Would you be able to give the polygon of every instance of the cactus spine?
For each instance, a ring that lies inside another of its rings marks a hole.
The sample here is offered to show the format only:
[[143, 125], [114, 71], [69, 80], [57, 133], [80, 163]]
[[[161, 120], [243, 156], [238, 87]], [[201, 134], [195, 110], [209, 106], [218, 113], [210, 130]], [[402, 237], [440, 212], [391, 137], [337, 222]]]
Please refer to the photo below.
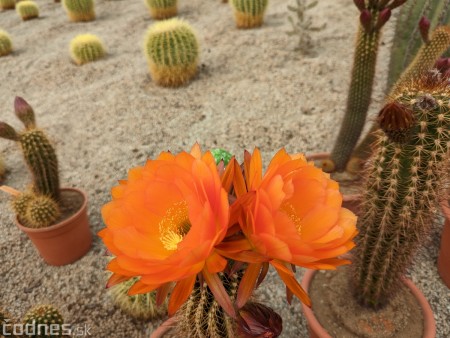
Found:
[[151, 76], [156, 83], [163, 86], [176, 87], [184, 84], [196, 75], [199, 56], [199, 45], [195, 34], [189, 24], [176, 18], [174, 18], [156, 23], [149, 28], [145, 39], [144, 50], [148, 63]]
[[19, 217], [20, 221], [24, 221], [25, 216], [30, 202], [34, 199], [34, 194], [30, 192], [24, 192], [14, 197], [11, 203], [12, 208], [15, 213]]
[[90, 21], [95, 20], [96, 17], [94, 7], [94, 0], [63, 0], [63, 5], [65, 9], [70, 20], [75, 22], [84, 21]]
[[5, 56], [11, 53], [12, 51], [12, 43], [11, 39], [9, 35], [6, 31], [0, 29], [0, 57], [3, 56]]
[[231, 0], [230, 3], [233, 8], [235, 17], [236, 26], [239, 28], [250, 28], [259, 27], [263, 24], [264, 18], [264, 14], [268, 4], [268, 0]]
[[60, 215], [60, 211], [58, 205], [52, 198], [46, 196], [40, 195], [42, 196], [36, 196], [29, 201], [24, 217], [27, 226], [34, 228], [40, 228], [47, 227], [55, 223]]
[[15, 0], [0, 0], [0, 9], [5, 10], [10, 9], [14, 9], [15, 7]]
[[177, 15], [177, 4], [178, 0], [145, 0], [150, 13], [151, 17], [157, 20], [167, 19], [173, 17]]
[[26, 337], [35, 338], [45, 338], [58, 337], [62, 336], [62, 324], [64, 324], [63, 318], [57, 309], [50, 305], [41, 305], [32, 309], [24, 316], [23, 320], [23, 324], [27, 325], [34, 325], [35, 331], [34, 329], [35, 334], [30, 335], [26, 335]]
[[77, 36], [71, 41], [70, 48], [71, 57], [76, 64], [81, 65], [90, 62], [95, 61], [105, 56], [105, 49], [102, 41], [96, 36], [92, 34], [83, 34]]
[[447, 178], [448, 173], [445, 169], [448, 159], [447, 151], [450, 139], [448, 130], [450, 122], [450, 89], [447, 79], [435, 74], [430, 73], [415, 82], [410, 82], [398, 90], [398, 94], [381, 110], [378, 120], [383, 133], [380, 132], [377, 149], [369, 165], [364, 201], [353, 267], [356, 294], [362, 304], [376, 308], [384, 305], [400, 285], [400, 279], [410, 264], [416, 250], [425, 239], [432, 225], [437, 202], [440, 183]]
[[[197, 337], [220, 338], [232, 338], [237, 337], [236, 330], [236, 322], [226, 314], [217, 302], [206, 284], [202, 286], [197, 281], [189, 298], [182, 306], [177, 314], [179, 321], [177, 328], [177, 337]], [[240, 280], [242, 276], [241, 271], [231, 276], [221, 273], [220, 275], [223, 283], [232, 301], [235, 300]]]
[[22, 20], [25, 21], [33, 19], [39, 17], [39, 9], [37, 5], [34, 1], [20, 1], [20, 2], [16, 4], [16, 9], [17, 13], [21, 16]]

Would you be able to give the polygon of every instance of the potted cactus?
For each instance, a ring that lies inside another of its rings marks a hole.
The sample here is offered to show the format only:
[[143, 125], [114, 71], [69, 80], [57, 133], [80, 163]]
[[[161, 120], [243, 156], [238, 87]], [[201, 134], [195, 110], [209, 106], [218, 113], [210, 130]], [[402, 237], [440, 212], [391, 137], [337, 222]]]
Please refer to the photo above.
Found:
[[[448, 152], [450, 113], [450, 88], [447, 77], [435, 72], [427, 72], [414, 81], [409, 82], [397, 89], [396, 93], [379, 113], [378, 122], [381, 129], [378, 135], [378, 143], [373, 156], [368, 163], [368, 171], [360, 216], [356, 251], [353, 256], [353, 265], [343, 288], [353, 295], [352, 299], [361, 307], [360, 312], [369, 311], [372, 317], [394, 330], [395, 319], [382, 314], [381, 309], [387, 309], [395, 300], [395, 295], [402, 293], [403, 285], [407, 285], [413, 295], [421, 294], [404, 276], [418, 248], [425, 243], [434, 219], [439, 200], [438, 193], [441, 183], [449, 176], [445, 166], [448, 159]], [[417, 301], [423, 313], [424, 321], [420, 332], [412, 332], [410, 337], [434, 337], [435, 324], [430, 308], [421, 295]], [[367, 321], [361, 321], [359, 329], [365, 325], [372, 330]], [[418, 318], [411, 318], [411, 327], [418, 322]], [[401, 315], [403, 311], [398, 309], [396, 313]], [[318, 318], [319, 322], [325, 322], [324, 318]], [[313, 279], [312, 289], [316, 286]]]
[[22, 98], [16, 96], [15, 103], [15, 114], [25, 126], [25, 131], [17, 132], [13, 127], [0, 121], [0, 137], [18, 142], [23, 152], [24, 158], [33, 176], [33, 182], [31, 188], [25, 192], [21, 192], [9, 187], [4, 186], [0, 188], [13, 196], [12, 206], [16, 214], [16, 223], [19, 228], [28, 235], [45, 261], [52, 265], [63, 265], [71, 263], [80, 258], [90, 249], [92, 238], [89, 228], [87, 213], [87, 196], [83, 191], [73, 188], [60, 188], [57, 158], [53, 147], [42, 130], [36, 127], [34, 111], [30, 105]]

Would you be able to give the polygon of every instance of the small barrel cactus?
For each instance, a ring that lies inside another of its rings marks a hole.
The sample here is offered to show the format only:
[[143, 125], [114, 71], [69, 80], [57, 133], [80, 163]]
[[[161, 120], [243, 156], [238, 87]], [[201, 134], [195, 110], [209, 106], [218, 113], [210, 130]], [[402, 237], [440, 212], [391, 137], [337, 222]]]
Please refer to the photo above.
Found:
[[95, 61], [105, 56], [105, 49], [103, 44], [101, 40], [96, 36], [92, 34], [83, 34], [77, 36], [71, 41], [70, 48], [71, 57], [76, 64], [81, 65], [90, 62]]
[[156, 23], [149, 28], [145, 39], [144, 51], [147, 58], [150, 73], [153, 80], [159, 85], [171, 87], [176, 87], [184, 84], [196, 75], [199, 56], [199, 45], [195, 34], [189, 24], [179, 19], [174, 18]]
[[26, 220], [24, 219], [29, 204], [33, 199], [34, 198], [34, 194], [30, 192], [24, 192], [14, 197], [11, 203], [12, 208], [15, 213], [19, 218], [21, 222]]
[[0, 9], [5, 10], [10, 9], [14, 9], [15, 7], [15, 0], [0, 0]]
[[34, 326], [34, 330], [28, 330], [35, 333], [31, 335], [26, 335], [26, 337], [33, 338], [45, 338], [58, 337], [62, 336], [62, 326], [64, 322], [63, 318], [57, 309], [50, 305], [41, 305], [34, 308], [27, 312], [23, 319], [23, 325], [30, 325]]
[[238, 28], [250, 28], [259, 27], [263, 24], [264, 18], [264, 14], [268, 4], [268, 0], [231, 0], [230, 3], [234, 10], [236, 24]]
[[151, 17], [158, 20], [170, 18], [177, 15], [177, 0], [146, 0], [147, 6], [150, 12]]
[[94, 0], [63, 0], [63, 5], [66, 10], [68, 16], [71, 21], [79, 22], [80, 21], [90, 21], [95, 20]]
[[28, 203], [24, 217], [27, 226], [34, 228], [40, 228], [47, 227], [55, 223], [60, 215], [60, 211], [58, 205], [52, 198], [45, 196], [34, 196]]
[[108, 292], [115, 305], [131, 316], [139, 319], [148, 320], [162, 316], [166, 313], [166, 304], [160, 306], [156, 306], [156, 291], [147, 293], [130, 296], [128, 294], [129, 289], [137, 282], [138, 278], [134, 277], [127, 281], [118, 284], [108, 289]]
[[18, 14], [19, 14], [23, 21], [25, 21], [33, 19], [39, 17], [39, 9], [37, 4], [33, 1], [20, 1], [20, 2], [16, 4], [16, 10]]
[[12, 51], [12, 43], [11, 39], [9, 35], [6, 31], [0, 29], [0, 57], [3, 56], [10, 54]]

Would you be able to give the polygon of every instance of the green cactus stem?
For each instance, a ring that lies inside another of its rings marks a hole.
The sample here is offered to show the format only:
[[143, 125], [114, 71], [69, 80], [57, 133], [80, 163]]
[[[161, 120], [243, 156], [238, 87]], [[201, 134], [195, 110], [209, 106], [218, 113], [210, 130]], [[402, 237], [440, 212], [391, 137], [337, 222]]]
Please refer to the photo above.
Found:
[[177, 15], [177, 4], [178, 0], [146, 0], [146, 4], [149, 10], [151, 17], [157, 20], [161, 20], [166, 19], [173, 17]]
[[199, 56], [199, 45], [195, 34], [190, 25], [186, 22], [175, 18], [158, 22], [150, 26], [146, 35], [144, 46], [144, 52], [148, 61], [149, 69], [152, 79], [158, 84], [162, 86], [175, 87], [180, 86], [186, 83], [196, 75]]
[[15, 7], [15, 0], [0, 0], [0, 9], [3, 10], [14, 9]]
[[16, 4], [16, 10], [18, 14], [19, 14], [23, 21], [25, 21], [33, 19], [39, 17], [39, 9], [37, 4], [33, 1], [21, 1]]
[[43, 338], [62, 337], [62, 326], [64, 322], [63, 318], [57, 309], [50, 305], [41, 305], [34, 308], [27, 312], [23, 319], [23, 325], [33, 325], [35, 334], [25, 335], [26, 337], [33, 338]]
[[75, 22], [88, 21], [92, 21], [96, 19], [94, 4], [94, 0], [63, 0], [63, 5], [65, 9], [70, 20]]
[[448, 130], [450, 122], [450, 88], [448, 84], [448, 78], [429, 72], [415, 82], [410, 82], [397, 90], [398, 94], [390, 99], [388, 104], [381, 110], [378, 119], [381, 130], [378, 136], [378, 144], [372, 159], [368, 163], [368, 173], [365, 185], [364, 201], [359, 222], [359, 232], [354, 257], [354, 286], [355, 294], [362, 304], [374, 308], [378, 308], [386, 304], [395, 291], [401, 286], [401, 278], [411, 263], [416, 250], [425, 242], [433, 222], [438, 201], [438, 190], [447, 178], [448, 145], [450, 138]]
[[95, 61], [104, 57], [106, 53], [105, 48], [102, 41], [96, 36], [92, 34], [82, 34], [77, 36], [71, 41], [70, 46], [70, 50], [71, 56], [73, 60], [76, 64], [81, 65], [86, 63]]
[[239, 28], [252, 28], [259, 27], [263, 24], [264, 18], [264, 14], [266, 10], [268, 4], [268, 0], [231, 0], [230, 3], [234, 11], [236, 26]]
[[13, 45], [12, 46], [12, 41], [9, 35], [6, 31], [0, 29], [0, 57], [3, 56], [5, 56], [11, 54]]

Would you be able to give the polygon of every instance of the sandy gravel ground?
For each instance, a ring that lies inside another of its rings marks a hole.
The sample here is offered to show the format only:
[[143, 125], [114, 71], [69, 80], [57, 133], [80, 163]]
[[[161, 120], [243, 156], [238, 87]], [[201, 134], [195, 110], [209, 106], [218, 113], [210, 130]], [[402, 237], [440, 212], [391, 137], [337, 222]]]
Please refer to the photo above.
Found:
[[[351, 0], [322, 1], [311, 13], [318, 25], [327, 22], [327, 28], [312, 35], [317, 44], [311, 56], [305, 57], [294, 51], [297, 41], [284, 33], [290, 29], [286, 5], [295, 1], [281, 0], [271, 1], [264, 26], [256, 30], [242, 31], [235, 29], [230, 7], [217, 0], [180, 1], [180, 15], [194, 26], [201, 42], [201, 63], [199, 75], [190, 85], [176, 90], [157, 87], [150, 79], [142, 52], [143, 35], [152, 22], [141, 0], [97, 1], [98, 20], [88, 23], [70, 23], [60, 5], [50, 0], [37, 0], [41, 10], [41, 18], [23, 23], [14, 11], [0, 12], [0, 27], [11, 33], [15, 48], [14, 54], [0, 59], [0, 119], [17, 127], [21, 126], [13, 115], [12, 105], [15, 95], [21, 95], [33, 105], [40, 126], [46, 129], [57, 147], [63, 185], [83, 188], [88, 192], [91, 227], [94, 234], [103, 227], [99, 208], [110, 199], [110, 189], [118, 180], [126, 177], [128, 168], [144, 164], [146, 159], [168, 149], [174, 152], [189, 148], [197, 140], [204, 148], [225, 147], [242, 159], [242, 150], [259, 146], [266, 162], [283, 145], [291, 152], [310, 152], [331, 150], [345, 105], [358, 14]], [[7, 197], [0, 194], [0, 304], [17, 316], [22, 316], [28, 308], [38, 303], [53, 303], [61, 309], [67, 323], [90, 326], [93, 338], [148, 337], [155, 324], [134, 321], [112, 306], [104, 291], [104, 247], [97, 237], [88, 255], [74, 264], [59, 268], [47, 266], [37, 255], [29, 240], [14, 225]], [[430, 301], [436, 316], [439, 338], [450, 337], [450, 291], [440, 282], [435, 265], [441, 223], [432, 234], [432, 239], [420, 256], [412, 273], [412, 278]], [[296, 301], [290, 308], [284, 300], [284, 289], [273, 273], [264, 285], [262, 297], [281, 314], [284, 320], [283, 337], [306, 337], [306, 326]], [[80, 67], [71, 63], [68, 52], [69, 41], [78, 33], [97, 33], [105, 42], [109, 53], [107, 59]], [[0, 148], [10, 170], [6, 184], [22, 190], [31, 180], [17, 146], [1, 139]], [[377, 110], [381, 101], [387, 58], [385, 49], [381, 56], [373, 111]], [[383, 43], [387, 48], [390, 36], [386, 33]]]

